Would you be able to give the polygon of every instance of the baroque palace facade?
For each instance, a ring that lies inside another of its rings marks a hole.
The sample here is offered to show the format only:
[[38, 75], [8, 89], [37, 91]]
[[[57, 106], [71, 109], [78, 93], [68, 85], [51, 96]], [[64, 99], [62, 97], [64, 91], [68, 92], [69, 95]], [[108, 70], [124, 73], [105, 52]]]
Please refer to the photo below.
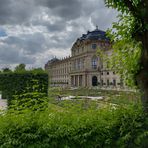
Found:
[[80, 38], [79, 37], [73, 45], [71, 49], [71, 56], [69, 57], [63, 58], [62, 60], [55, 58], [49, 60], [45, 66], [46, 71], [48, 71], [50, 83], [52, 86], [73, 87], [92, 87], [96, 86], [103, 87], [108, 87], [112, 88], [117, 87], [117, 88], [122, 87], [121, 79], [120, 78], [115, 72], [108, 69], [106, 64], [97, 53], [98, 49], [104, 51], [102, 52], [108, 56], [110, 56], [112, 52], [112, 46], [110, 42], [109, 38], [106, 37], [106, 33], [96, 28], [95, 30], [90, 32], [88, 30], [87, 34], [83, 34]]

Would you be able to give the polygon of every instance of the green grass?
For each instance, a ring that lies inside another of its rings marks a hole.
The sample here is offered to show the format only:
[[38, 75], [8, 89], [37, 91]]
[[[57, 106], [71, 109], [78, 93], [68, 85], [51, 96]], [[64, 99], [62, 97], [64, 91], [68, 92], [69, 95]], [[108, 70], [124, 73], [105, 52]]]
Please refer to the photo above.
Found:
[[[103, 101], [110, 103], [121, 105], [126, 104], [126, 105], [136, 103], [140, 101], [140, 93], [138, 92], [130, 92], [107, 90], [88, 89], [84, 88], [71, 90], [69, 89], [54, 88], [50, 88], [49, 91], [49, 95], [50, 101], [51, 99], [53, 103], [56, 97], [57, 98], [58, 95], [62, 97], [63, 96], [75, 96], [80, 99], [81, 97], [79, 96], [103, 96], [105, 99]], [[98, 102], [100, 102], [99, 100]]]

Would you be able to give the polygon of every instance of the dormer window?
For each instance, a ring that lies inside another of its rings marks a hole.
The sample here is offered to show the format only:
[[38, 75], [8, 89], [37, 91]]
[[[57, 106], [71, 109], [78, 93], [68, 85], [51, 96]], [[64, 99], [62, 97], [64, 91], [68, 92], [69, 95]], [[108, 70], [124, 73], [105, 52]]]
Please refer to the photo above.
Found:
[[92, 44], [92, 49], [96, 49], [97, 47], [97, 45], [96, 44]]

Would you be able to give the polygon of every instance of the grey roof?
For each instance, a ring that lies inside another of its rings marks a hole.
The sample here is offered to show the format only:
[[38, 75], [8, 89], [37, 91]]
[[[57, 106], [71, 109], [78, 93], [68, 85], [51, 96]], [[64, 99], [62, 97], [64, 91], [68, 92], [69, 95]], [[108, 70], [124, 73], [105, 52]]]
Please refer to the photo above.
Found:
[[77, 39], [80, 40], [84, 40], [88, 39], [93, 40], [104, 40], [109, 41], [110, 39], [106, 36], [106, 32], [98, 29], [93, 30], [95, 31], [88, 31], [87, 34], [83, 34], [80, 38]]
[[53, 58], [52, 59], [47, 62], [50, 63], [51, 63], [59, 61], [59, 59], [55, 57]]

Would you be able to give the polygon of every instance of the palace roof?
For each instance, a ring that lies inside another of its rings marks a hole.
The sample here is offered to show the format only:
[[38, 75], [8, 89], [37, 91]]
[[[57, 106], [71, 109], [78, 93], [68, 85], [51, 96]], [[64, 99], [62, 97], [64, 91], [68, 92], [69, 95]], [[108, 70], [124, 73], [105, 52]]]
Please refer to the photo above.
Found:
[[82, 37], [78, 38], [78, 40], [88, 40], [86, 39], [93, 40], [104, 40], [109, 41], [109, 39], [106, 35], [106, 32], [98, 29], [98, 27], [93, 31], [88, 31], [87, 34], [83, 34]]

